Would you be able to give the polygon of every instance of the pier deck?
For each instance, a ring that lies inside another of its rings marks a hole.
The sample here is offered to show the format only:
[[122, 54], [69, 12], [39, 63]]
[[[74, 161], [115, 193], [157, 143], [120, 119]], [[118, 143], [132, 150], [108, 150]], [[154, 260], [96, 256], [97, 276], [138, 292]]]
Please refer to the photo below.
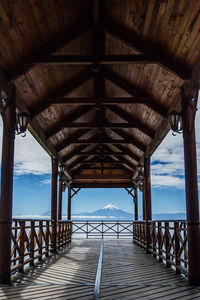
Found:
[[[103, 257], [100, 290], [100, 299], [194, 299], [200, 299], [200, 288], [189, 286], [186, 280], [181, 276], [176, 274], [172, 269], [168, 269], [150, 255], [146, 254], [144, 250], [138, 246], [132, 243], [131, 239], [123, 239], [119, 240], [109, 239], [104, 239]], [[20, 274], [13, 275], [12, 285], [0, 287], [0, 299], [94, 299], [94, 289], [101, 245], [101, 240], [94, 240], [79, 239], [71, 241], [73, 242], [58, 254], [46, 259], [42, 262]]]

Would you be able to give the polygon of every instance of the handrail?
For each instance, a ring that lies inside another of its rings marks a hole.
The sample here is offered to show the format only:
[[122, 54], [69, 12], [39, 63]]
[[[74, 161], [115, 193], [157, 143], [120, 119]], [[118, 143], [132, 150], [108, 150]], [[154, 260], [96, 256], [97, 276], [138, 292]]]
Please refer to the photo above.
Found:
[[45, 257], [48, 257], [50, 253], [55, 252], [57, 247], [59, 249], [63, 246], [71, 242], [71, 221], [59, 221], [35, 219], [18, 219], [14, 218], [13, 221], [11, 237], [11, 272], [20, 271], [18, 272], [23, 272], [24, 266], [28, 264], [33, 267], [35, 260], [41, 260]]
[[73, 236], [78, 237], [80, 236], [88, 238], [91, 237], [95, 238], [114, 237], [118, 238], [123, 237], [131, 237], [132, 239], [133, 233], [133, 221], [124, 220], [118, 220], [108, 221], [110, 222], [103, 220], [95, 220], [93, 221], [89, 220], [83, 221], [79, 221], [73, 220], [72, 223], [72, 232]]
[[133, 221], [133, 241], [139, 245], [146, 249], [147, 253], [152, 253], [154, 257], [159, 259], [160, 262], [164, 262], [167, 267], [173, 267], [176, 269], [176, 273], [188, 274], [188, 248], [187, 225], [187, 220], [162, 220], [160, 221], [148, 220], [146, 221]]

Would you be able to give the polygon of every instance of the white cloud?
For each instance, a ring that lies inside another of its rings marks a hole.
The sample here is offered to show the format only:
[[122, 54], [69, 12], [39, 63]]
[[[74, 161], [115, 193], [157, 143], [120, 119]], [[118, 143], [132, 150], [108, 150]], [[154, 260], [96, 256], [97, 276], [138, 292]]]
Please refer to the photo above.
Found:
[[[170, 131], [159, 147], [153, 155], [151, 160], [152, 164], [151, 168], [152, 174], [151, 180], [153, 186], [162, 188], [165, 187], [173, 187], [179, 189], [185, 189], [185, 179], [180, 176], [184, 176], [184, 158], [183, 143], [183, 139], [182, 135], [178, 134], [174, 137]], [[198, 110], [196, 116], [196, 131], [197, 153], [198, 176], [200, 176], [200, 98], [199, 96], [198, 106]]]
[[41, 185], [46, 184], [50, 184], [51, 183], [51, 179], [47, 179], [40, 181], [40, 183]]
[[[50, 174], [51, 170], [51, 164], [50, 157], [34, 138], [32, 136], [28, 131], [26, 137], [16, 136], [15, 143], [14, 169], [15, 175], [30, 174], [41, 175], [46, 174]], [[0, 142], [0, 154], [1, 156], [2, 144], [2, 120], [0, 117], [0, 135], [1, 133]]]

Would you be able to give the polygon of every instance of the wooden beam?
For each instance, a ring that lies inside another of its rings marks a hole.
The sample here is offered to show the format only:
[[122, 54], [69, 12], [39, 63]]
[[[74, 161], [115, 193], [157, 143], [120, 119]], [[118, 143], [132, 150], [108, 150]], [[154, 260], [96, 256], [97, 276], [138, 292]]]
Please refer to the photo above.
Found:
[[93, 174], [77, 174], [75, 178], [72, 180], [84, 180], [89, 179], [100, 180], [104, 179], [102, 180], [132, 180], [132, 177], [130, 175], [120, 174], [106, 174], [100, 175], [102, 174], [97, 175]]
[[139, 162], [141, 158], [130, 150], [122, 145], [118, 144], [120, 145], [115, 144], [114, 147], [121, 151], [133, 159], [137, 162]]
[[76, 182], [78, 183], [72, 183], [71, 187], [72, 186], [74, 188], [118, 188], [133, 187], [134, 185], [135, 184], [131, 182], [123, 183], [115, 183], [111, 182], [107, 183], [99, 183], [95, 182], [91, 183], [80, 183]]
[[[83, 162], [88, 158], [86, 157], [80, 157], [74, 161], [70, 164], [69, 163], [68, 167], [70, 170], [72, 169], [82, 162]], [[95, 152], [98, 148], [98, 146], [94, 146], [96, 147], [92, 147], [94, 148], [91, 150]]]
[[52, 169], [51, 188], [51, 220], [53, 221], [52, 232], [52, 252], [57, 252], [57, 242], [56, 244], [57, 238], [57, 186], [58, 168], [58, 162], [57, 158], [52, 158]]
[[[124, 157], [121, 156], [121, 158], [120, 156], [118, 162], [124, 164], [125, 164], [130, 168], [134, 170], [135, 170], [136, 165], [132, 163], [132, 162], [128, 160]], [[110, 147], [106, 145], [105, 146], [106, 149], [110, 150]]]
[[112, 131], [119, 135], [121, 137], [126, 140], [131, 140], [133, 145], [137, 148], [143, 152], [145, 152], [146, 148], [146, 146], [141, 142], [135, 138], [131, 135], [124, 131], [119, 129], [112, 129]]
[[149, 126], [138, 119], [135, 118], [137, 117], [132, 117], [132, 115], [131, 115], [121, 108], [117, 106], [110, 106], [112, 105], [108, 106], [108, 109], [112, 112], [118, 115], [118, 116], [126, 121], [131, 124], [134, 125], [132, 128], [136, 128], [138, 129], [147, 135], [151, 138], [153, 139], [154, 137], [155, 131], [149, 127]]
[[11, 254], [10, 256], [11, 247], [12, 218], [13, 189], [13, 179], [14, 157], [15, 130], [16, 116], [16, 99], [15, 88], [12, 84], [7, 101], [7, 108], [5, 112], [5, 115], [3, 127], [3, 135], [1, 169], [1, 181], [0, 214], [0, 284], [9, 284], [11, 280]]
[[70, 118], [66, 117], [67, 121], [64, 121], [62, 124], [61, 128], [86, 128], [90, 129], [95, 128], [137, 128], [141, 125], [136, 121], [128, 122], [116, 123], [102, 122], [99, 120], [100, 121], [95, 121], [91, 123], [81, 122], [70, 122]]
[[34, 60], [37, 60], [37, 57], [44, 56], [48, 57], [50, 55], [83, 33], [89, 29], [91, 25], [91, 23], [89, 23], [84, 19], [75, 22], [75, 23], [70, 25], [69, 29], [65, 29], [55, 36], [51, 36], [51, 40], [47, 41], [45, 41], [45, 44], [40, 47], [32, 53], [31, 52], [30, 56], [25, 59], [21, 65], [14, 69], [10, 70], [7, 71], [8, 75], [7, 76], [7, 81], [10, 81], [15, 79], [27, 72], [32, 68], [34, 64]]
[[150, 102], [148, 97], [136, 96], [138, 97], [79, 97], [81, 98], [73, 97], [53, 97], [46, 99], [46, 101], [50, 107], [51, 104], [64, 104], [75, 105], [79, 104], [84, 105], [93, 104], [97, 104], [107, 106], [105, 105], [122, 104], [142, 104], [146, 105], [151, 107], [151, 103], [148, 105], [149, 101]]
[[87, 129], [81, 129], [72, 134], [66, 139], [62, 141], [55, 146], [56, 151], [59, 152], [63, 150], [65, 148], [69, 146], [72, 142], [77, 140], [79, 138], [83, 136], [90, 131]]
[[134, 85], [134, 84], [125, 79], [121, 76], [115, 72], [114, 72], [109, 69], [103, 66], [102, 71], [103, 76], [127, 92], [131, 95], [137, 98], [138, 97], [147, 98], [145, 99], [149, 101], [145, 101], [145, 104], [157, 113], [163, 117], [166, 118], [168, 117], [168, 108], [147, 94], [142, 90], [135, 86]]
[[167, 69], [181, 78], [181, 79], [186, 80], [190, 78], [190, 76], [191, 70], [185, 65], [178, 62], [172, 57], [166, 53], [166, 48], [162, 47], [156, 43], [151, 42], [144, 39], [140, 35], [115, 21], [110, 19], [105, 19], [104, 17], [103, 23], [103, 27], [110, 33], [128, 45], [128, 46], [141, 53], [148, 55], [152, 54], [153, 55], [158, 54], [161, 58], [161, 60], [160, 65]]
[[32, 63], [36, 65], [91, 65], [98, 62], [100, 64], [106, 65], [123, 64], [162, 64], [163, 61], [164, 63], [163, 57], [162, 55], [150, 54], [123, 54], [119, 55], [98, 55], [100, 56], [94, 55], [90, 56], [76, 55], [60, 55], [44, 56], [36, 57], [36, 58], [32, 60]]
[[58, 98], [62, 97], [66, 95], [72, 91], [77, 88], [81, 85], [89, 80], [92, 76], [93, 75], [90, 69], [88, 68], [87, 68], [81, 72], [77, 75], [75, 76], [71, 79], [65, 82], [60, 86], [56, 87], [56, 89], [50, 93], [47, 97], [38, 103], [37, 103], [33, 105], [35, 106], [29, 107], [30, 112], [32, 117], [34, 117], [46, 109], [49, 105], [47, 99], [52, 98]]
[[122, 152], [111, 151], [101, 152], [103, 151], [93, 153], [95, 152], [92, 151], [88, 151], [86, 152], [79, 152], [79, 154], [77, 155], [82, 156], [92, 156], [90, 155], [97, 156], [110, 156], [112, 155], [117, 156], [121, 156], [126, 155], [125, 153], [121, 151]]
[[133, 144], [135, 147], [135, 145], [132, 139], [126, 140], [118, 139], [102, 138], [98, 138], [94, 139], [92, 138], [87, 140], [83, 139], [79, 140], [75, 140], [71, 141], [71, 144]]
[[72, 151], [66, 155], [62, 157], [64, 163], [65, 162], [66, 162], [70, 159], [75, 156], [80, 155], [80, 152], [89, 146], [87, 145], [81, 145], [77, 147]]
[[[46, 137], [49, 138], [51, 137], [62, 129], [68, 126], [65, 125], [71, 125], [69, 124], [82, 116], [87, 113], [95, 107], [93, 106], [89, 106], [89, 105], [87, 106], [83, 106], [79, 107], [74, 111], [71, 114], [67, 115], [66, 115], [49, 129], [49, 130], [45, 132]], [[77, 128], [76, 126], [75, 128]]]

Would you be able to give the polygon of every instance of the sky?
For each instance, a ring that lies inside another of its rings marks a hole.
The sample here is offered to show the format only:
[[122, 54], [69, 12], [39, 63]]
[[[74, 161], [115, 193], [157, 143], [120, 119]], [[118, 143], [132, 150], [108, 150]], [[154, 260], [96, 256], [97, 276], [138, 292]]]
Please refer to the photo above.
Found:
[[[49, 156], [43, 149], [34, 139], [28, 131], [26, 137], [16, 136], [15, 145], [14, 183], [13, 192], [13, 215], [38, 216], [50, 210], [51, 194], [50, 179], [51, 181], [51, 161]], [[152, 194], [152, 213], [184, 213], [186, 208], [185, 201], [184, 157], [183, 152], [183, 141], [182, 134], [172, 135], [171, 130], [151, 158], [151, 172]], [[111, 203], [124, 210], [129, 212], [133, 212], [133, 203], [132, 199], [125, 189], [83, 189], [72, 199], [72, 214], [90, 211], [91, 212], [101, 208]], [[200, 99], [198, 102], [198, 109], [196, 117], [196, 131], [198, 167], [198, 178], [200, 182]], [[63, 195], [63, 214], [66, 214], [67, 208], [67, 191]], [[142, 193], [138, 192], [139, 198], [138, 202], [139, 208], [139, 215], [142, 215]], [[1, 154], [2, 132], [2, 121], [0, 118], [0, 156]]]

